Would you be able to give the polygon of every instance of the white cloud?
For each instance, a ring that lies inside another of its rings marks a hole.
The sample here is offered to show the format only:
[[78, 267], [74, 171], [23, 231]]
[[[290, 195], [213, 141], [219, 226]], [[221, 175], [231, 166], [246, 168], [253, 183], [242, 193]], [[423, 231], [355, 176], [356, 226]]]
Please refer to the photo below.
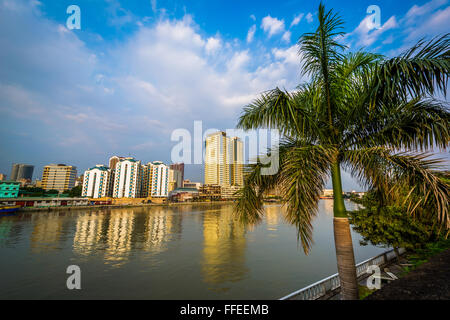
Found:
[[269, 15], [263, 18], [261, 26], [263, 30], [267, 33], [269, 38], [274, 35], [280, 33], [282, 33], [285, 29], [285, 27], [284, 20], [278, 20], [277, 18], [273, 18]]
[[436, 35], [441, 34], [448, 32], [448, 24], [450, 20], [450, 6], [443, 9], [437, 11], [427, 18], [425, 22], [419, 26], [415, 26], [408, 30], [408, 35], [406, 40], [415, 40], [430, 34]]
[[283, 34], [282, 39], [282, 40], [288, 43], [290, 42], [291, 36], [291, 32], [289, 31], [287, 31]]
[[310, 13], [308, 13], [305, 18], [306, 18], [306, 19], [308, 23], [312, 23], [314, 19], [313, 20], [313, 15]]
[[[56, 148], [58, 154], [73, 153], [75, 164], [82, 168], [102, 160], [92, 160], [93, 155], [101, 154], [104, 158], [113, 151], [127, 155], [130, 150], [136, 150], [135, 155], [143, 160], [151, 160], [170, 155], [170, 131], [176, 128], [191, 128], [194, 120], [204, 120], [204, 127], [231, 128], [235, 126], [237, 118], [243, 107], [262, 92], [277, 86], [291, 90], [297, 86], [300, 80], [300, 65], [295, 46], [271, 50], [260, 46], [255, 53], [233, 39], [228, 40], [217, 36], [207, 36], [189, 16], [176, 20], [162, 19], [151, 25], [146, 24], [140, 27], [126, 40], [110, 44], [107, 51], [101, 52], [90, 48], [77, 37], [77, 33], [65, 31], [61, 26], [35, 13], [28, 6], [20, 7], [16, 2], [12, 2], [17, 11], [0, 10], [0, 45], [3, 57], [0, 61], [0, 126], [9, 131], [20, 123], [34, 139], [32, 144], [44, 154], [48, 154], [50, 146]], [[5, 153], [12, 150], [7, 146]]]
[[151, 7], [153, 12], [156, 12], [157, 10], [157, 0], [152, 0], [150, 1], [151, 3]]
[[389, 30], [399, 27], [395, 16], [390, 17], [379, 29], [372, 28], [372, 16], [368, 15], [362, 20], [358, 26], [354, 31], [350, 33], [345, 35], [345, 40], [350, 40], [350, 43], [352, 43], [357, 47], [366, 47], [370, 46], [378, 40], [381, 35]]
[[298, 25], [302, 19], [304, 15], [305, 14], [301, 13], [296, 16], [294, 18], [290, 26], [291, 27]]
[[254, 14], [251, 14], [250, 17], [253, 21], [256, 21], [256, 18]]
[[427, 14], [444, 5], [448, 3], [448, 0], [433, 0], [429, 2], [428, 2], [421, 6], [416, 5], [412, 6], [405, 16], [406, 23], [409, 24], [413, 23], [415, 19], [419, 17]]
[[215, 52], [221, 48], [222, 44], [221, 45], [221, 41], [219, 38], [211, 37], [207, 40], [205, 47], [207, 53], [210, 54], [214, 54]]
[[256, 25], [253, 25], [249, 30], [247, 34], [247, 38], [246, 39], [247, 43], [251, 43], [253, 41], [256, 30]]

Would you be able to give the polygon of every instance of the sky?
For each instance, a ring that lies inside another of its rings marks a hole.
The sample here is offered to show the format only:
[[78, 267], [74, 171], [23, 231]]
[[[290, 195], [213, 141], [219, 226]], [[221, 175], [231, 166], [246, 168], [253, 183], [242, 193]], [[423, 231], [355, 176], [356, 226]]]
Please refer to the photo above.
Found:
[[[202, 121], [203, 130], [214, 128], [223, 130], [235, 127], [242, 108], [262, 92], [278, 87], [291, 91], [307, 79], [302, 76], [296, 43], [302, 33], [314, 31], [317, 26], [317, 9], [320, 1], [232, 1], [90, 0], [0, 0], [0, 173], [10, 174], [12, 163], [35, 164], [34, 178], [40, 178], [43, 166], [52, 163], [63, 163], [77, 166], [79, 175], [96, 164], [106, 164], [111, 155], [133, 156], [145, 163], [158, 160], [170, 163], [172, 148], [178, 143], [171, 140], [172, 131], [182, 128], [193, 131], [194, 121]], [[337, 1], [324, 1], [327, 8], [333, 8], [345, 21], [343, 42], [351, 50], [364, 49], [391, 57], [400, 53], [423, 37], [432, 37], [449, 31], [450, 9], [449, 0], [413, 1]], [[81, 12], [81, 29], [68, 30], [66, 22], [70, 15], [66, 9], [71, 5], [77, 5]], [[380, 7], [380, 29], [370, 29], [367, 21], [373, 19], [366, 11], [371, 4]], [[203, 181], [202, 165], [191, 165], [186, 168], [185, 177], [195, 181]], [[348, 174], [344, 174], [344, 190], [362, 189]]]

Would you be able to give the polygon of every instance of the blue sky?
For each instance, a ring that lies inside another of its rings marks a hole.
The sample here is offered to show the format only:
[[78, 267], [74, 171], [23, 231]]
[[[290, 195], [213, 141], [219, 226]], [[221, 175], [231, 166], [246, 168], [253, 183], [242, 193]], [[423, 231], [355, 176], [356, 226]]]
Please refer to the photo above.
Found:
[[[131, 155], [145, 162], [159, 160], [170, 162], [170, 150], [176, 143], [170, 141], [171, 132], [179, 127], [193, 131], [194, 120], [203, 120], [203, 128], [234, 129], [241, 108], [263, 91], [279, 86], [291, 90], [303, 81], [295, 42], [302, 33], [312, 31], [317, 25], [316, 11], [320, 1], [226, 1], [88, 0], [54, 1], [0, 0], [0, 172], [9, 175], [13, 161], [36, 165], [34, 178], [39, 178], [44, 165], [51, 163], [65, 163], [77, 166], [79, 173], [96, 164], [105, 163], [111, 155]], [[323, 1], [328, 8], [334, 8], [344, 18], [346, 36], [341, 40], [353, 50], [364, 47], [368, 50], [390, 56], [398, 54], [422, 37], [430, 37], [449, 31], [450, 9], [448, 0], [403, 1]], [[81, 30], [66, 29], [67, 6], [77, 4], [81, 10]], [[367, 29], [367, 7], [377, 4], [381, 10], [381, 29], [372, 30]], [[186, 177], [202, 181], [201, 166], [187, 167]], [[346, 174], [344, 189], [360, 189]]]

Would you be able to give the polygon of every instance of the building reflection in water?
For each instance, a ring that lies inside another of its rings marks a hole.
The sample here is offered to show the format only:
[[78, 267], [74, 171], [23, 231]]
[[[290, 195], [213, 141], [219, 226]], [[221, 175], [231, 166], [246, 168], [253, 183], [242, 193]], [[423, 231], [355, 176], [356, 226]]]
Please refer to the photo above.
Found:
[[95, 212], [90, 212], [78, 215], [76, 222], [76, 231], [74, 237], [73, 246], [73, 250], [77, 253], [83, 255], [89, 255], [95, 253], [96, 250], [101, 248], [100, 244], [104, 241], [106, 233], [108, 220], [107, 217], [109, 217], [105, 211], [97, 211]]
[[131, 243], [135, 216], [133, 209], [126, 209], [124, 210], [120, 209], [111, 211], [109, 217], [109, 221], [106, 238], [106, 244], [104, 260], [108, 263], [110, 263], [117, 267], [128, 260], [132, 245]]
[[[280, 206], [278, 205], [267, 205], [269, 206], [265, 206], [265, 217], [268, 231], [277, 231], [278, 229], [280, 214]], [[276, 235], [275, 233], [268, 235], [272, 237]]]
[[144, 249], [157, 253], [167, 250], [167, 244], [172, 241], [176, 241], [181, 239], [182, 221], [182, 217], [180, 213], [175, 214], [171, 208], [158, 208], [146, 216], [144, 243]]
[[181, 238], [182, 222], [182, 218], [181, 214], [175, 213], [169, 208], [154, 208], [150, 209], [115, 209], [108, 211], [98, 211], [79, 214], [76, 221], [76, 229], [73, 241], [73, 250], [78, 254], [87, 256], [103, 252], [106, 263], [113, 265], [117, 267], [127, 262], [132, 251], [142, 250], [154, 253], [159, 253], [167, 250], [167, 243], [171, 241], [176, 241]]
[[236, 282], [242, 280], [248, 272], [248, 270], [245, 265], [245, 252], [246, 248], [245, 229], [241, 223], [233, 218], [233, 211], [231, 205], [228, 209], [224, 207], [220, 210], [211, 210], [203, 214], [203, 229], [204, 243], [202, 265], [202, 272], [205, 282], [212, 285], [211, 289], [215, 291], [228, 291], [227, 282]]
[[1, 247], [10, 245], [11, 244], [15, 242], [14, 241], [10, 241], [20, 235], [20, 228], [17, 228], [17, 224], [11, 219], [8, 217], [3, 217], [0, 221], [0, 245]]
[[330, 199], [324, 199], [319, 202], [319, 206], [321, 202], [322, 204], [323, 202], [324, 210], [328, 216], [332, 216], [334, 215], [333, 213], [334, 201]]
[[60, 212], [49, 212], [47, 213], [41, 212], [32, 214], [31, 219], [33, 226], [33, 230], [31, 236], [31, 250], [36, 253], [56, 250], [61, 247], [62, 243], [65, 239], [62, 237], [63, 231], [63, 224], [64, 220]]

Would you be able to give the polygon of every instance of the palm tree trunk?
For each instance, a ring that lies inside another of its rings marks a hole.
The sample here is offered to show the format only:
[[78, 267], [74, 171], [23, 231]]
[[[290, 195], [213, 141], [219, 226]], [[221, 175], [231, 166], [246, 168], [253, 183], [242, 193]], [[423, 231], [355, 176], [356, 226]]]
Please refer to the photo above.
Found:
[[341, 286], [341, 296], [342, 300], [354, 300], [358, 299], [358, 288], [354, 255], [352, 240], [349, 222], [344, 203], [342, 192], [342, 185], [340, 167], [339, 161], [332, 165], [332, 178], [334, 198], [334, 204], [333, 208], [334, 212], [334, 236], [338, 270]]

